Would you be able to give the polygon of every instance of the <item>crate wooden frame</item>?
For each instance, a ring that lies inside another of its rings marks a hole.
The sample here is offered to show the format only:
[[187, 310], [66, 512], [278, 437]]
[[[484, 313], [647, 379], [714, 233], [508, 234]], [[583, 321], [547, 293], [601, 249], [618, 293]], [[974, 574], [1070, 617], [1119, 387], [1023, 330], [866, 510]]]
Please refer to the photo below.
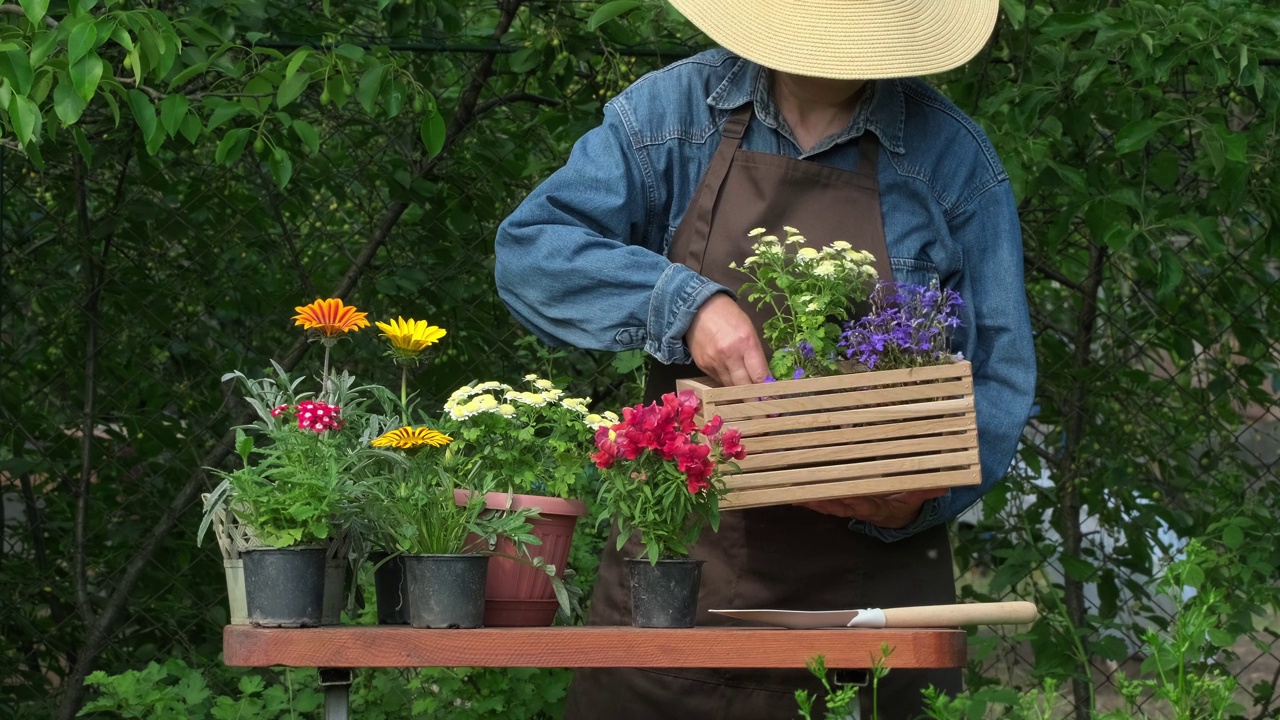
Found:
[[677, 380], [677, 388], [693, 390], [700, 398], [699, 425], [718, 413], [726, 425], [740, 429], [748, 456], [725, 478], [730, 491], [720, 506], [728, 510], [892, 492], [945, 488], [981, 483], [971, 365], [966, 361], [901, 370], [877, 371], [719, 388], [706, 378]]

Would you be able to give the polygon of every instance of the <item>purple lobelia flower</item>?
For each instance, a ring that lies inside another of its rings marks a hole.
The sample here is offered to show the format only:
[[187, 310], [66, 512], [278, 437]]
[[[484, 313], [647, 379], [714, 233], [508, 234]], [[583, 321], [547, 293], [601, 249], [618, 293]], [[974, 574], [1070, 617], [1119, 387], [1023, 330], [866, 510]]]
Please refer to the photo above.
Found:
[[960, 296], [951, 290], [900, 283], [880, 282], [872, 298], [872, 313], [847, 325], [839, 343], [846, 357], [856, 360], [870, 369], [893, 369], [903, 367], [914, 367], [939, 361], [948, 353], [951, 330], [960, 325], [959, 311], [963, 306]]

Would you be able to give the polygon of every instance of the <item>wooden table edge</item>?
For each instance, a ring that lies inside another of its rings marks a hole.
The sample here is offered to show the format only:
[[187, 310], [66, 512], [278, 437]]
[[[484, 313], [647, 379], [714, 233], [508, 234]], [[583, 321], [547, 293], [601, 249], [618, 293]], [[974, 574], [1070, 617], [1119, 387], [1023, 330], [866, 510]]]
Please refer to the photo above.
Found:
[[958, 629], [864, 629], [788, 630], [775, 628], [707, 627], [684, 629], [657, 629], [603, 626], [428, 630], [397, 626], [352, 626], [305, 629], [285, 629], [232, 625], [224, 627], [224, 660], [227, 665], [243, 667], [456, 667], [803, 668], [810, 659], [822, 654], [829, 668], [868, 669], [882, 656], [882, 646], [890, 647], [886, 668], [947, 668], [964, 666], [967, 658], [967, 633]]

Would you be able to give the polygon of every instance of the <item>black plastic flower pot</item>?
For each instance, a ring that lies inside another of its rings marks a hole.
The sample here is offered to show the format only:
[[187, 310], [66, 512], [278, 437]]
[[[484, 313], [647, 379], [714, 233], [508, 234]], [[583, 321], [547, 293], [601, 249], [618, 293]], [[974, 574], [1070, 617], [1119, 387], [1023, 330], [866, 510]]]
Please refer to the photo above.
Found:
[[266, 627], [316, 627], [321, 625], [323, 615], [326, 548], [305, 547], [299, 548], [246, 550], [242, 555], [248, 620], [251, 624]]
[[388, 561], [389, 554], [381, 551], [370, 553], [370, 559], [375, 565], [374, 576], [377, 622], [381, 625], [405, 625], [409, 623], [408, 596], [405, 585], [404, 555], [397, 555]]
[[483, 625], [484, 597], [489, 557], [485, 555], [469, 554], [465, 555], [404, 555], [409, 624], [416, 628], [477, 628]]
[[694, 626], [696, 617], [702, 564], [701, 560], [661, 560], [654, 566], [646, 559], [628, 559], [627, 564], [631, 580], [633, 626], [655, 628], [685, 628]]

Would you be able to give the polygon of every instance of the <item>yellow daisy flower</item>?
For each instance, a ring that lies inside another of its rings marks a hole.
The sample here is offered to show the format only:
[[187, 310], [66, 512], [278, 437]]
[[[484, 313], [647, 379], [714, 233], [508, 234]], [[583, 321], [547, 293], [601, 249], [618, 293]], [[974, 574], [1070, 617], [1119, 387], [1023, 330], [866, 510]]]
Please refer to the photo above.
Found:
[[428, 347], [434, 344], [447, 334], [445, 330], [421, 320], [406, 319], [400, 317], [388, 323], [378, 322], [374, 323], [389, 341], [396, 355], [403, 358], [415, 358]]
[[424, 427], [415, 427], [408, 426], [390, 431], [373, 440], [371, 444], [375, 447], [393, 447], [405, 450], [415, 449], [425, 446], [440, 447], [452, 443], [452, 438], [437, 431]]
[[314, 329], [319, 331], [324, 337], [331, 338], [369, 325], [366, 312], [360, 312], [353, 306], [345, 305], [341, 299], [330, 298], [326, 299], [318, 299], [307, 305], [294, 307], [298, 315], [293, 317], [295, 324], [306, 330]]

